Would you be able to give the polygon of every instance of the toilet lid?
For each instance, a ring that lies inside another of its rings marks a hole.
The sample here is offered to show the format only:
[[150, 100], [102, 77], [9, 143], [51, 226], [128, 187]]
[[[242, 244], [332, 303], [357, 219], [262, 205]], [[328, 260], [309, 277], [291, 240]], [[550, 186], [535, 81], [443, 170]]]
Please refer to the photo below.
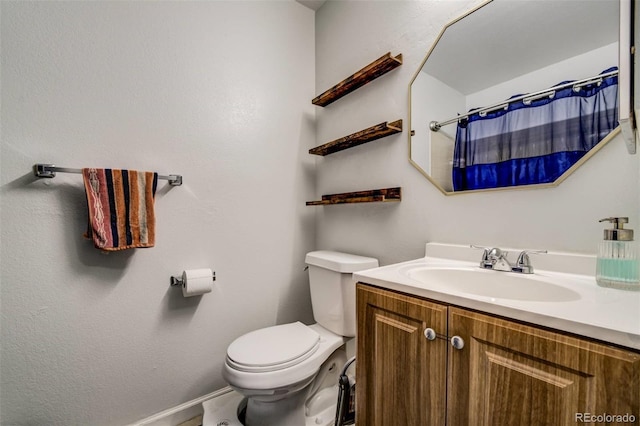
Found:
[[300, 322], [269, 327], [248, 333], [236, 339], [227, 349], [227, 359], [233, 368], [243, 371], [258, 372], [276, 371], [300, 363], [315, 353], [320, 343], [320, 334]]

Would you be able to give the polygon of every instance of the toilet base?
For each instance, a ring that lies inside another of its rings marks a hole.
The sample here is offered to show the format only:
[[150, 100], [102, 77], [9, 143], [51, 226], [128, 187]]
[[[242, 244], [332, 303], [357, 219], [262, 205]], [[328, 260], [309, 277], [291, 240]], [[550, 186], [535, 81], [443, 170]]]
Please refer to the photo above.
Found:
[[[218, 397], [209, 400], [202, 403], [204, 411], [203, 422], [203, 426], [244, 426], [243, 422], [239, 419], [239, 410], [245, 403], [241, 394], [235, 391], [231, 391]], [[315, 409], [305, 415], [305, 421], [304, 426], [332, 426], [335, 417], [338, 388], [325, 388], [320, 391], [325, 399], [333, 402], [320, 405]]]
[[290, 392], [286, 398], [281, 398], [275, 401], [265, 401], [254, 398], [248, 398], [246, 412], [245, 424], [252, 426], [300, 426], [305, 416], [304, 403], [308, 393], [309, 388], [308, 386], [296, 392]]
[[244, 397], [239, 393], [235, 391], [229, 391], [229, 392], [214, 398], [208, 400], [202, 403], [204, 412], [203, 417], [203, 426], [243, 426], [243, 424], [238, 418], [238, 408]]

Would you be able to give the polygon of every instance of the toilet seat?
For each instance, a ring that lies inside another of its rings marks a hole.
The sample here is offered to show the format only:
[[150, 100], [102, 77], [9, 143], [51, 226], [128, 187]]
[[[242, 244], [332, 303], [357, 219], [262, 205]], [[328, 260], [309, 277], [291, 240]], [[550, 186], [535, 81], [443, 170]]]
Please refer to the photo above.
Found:
[[238, 371], [257, 373], [279, 371], [299, 364], [313, 355], [318, 349], [320, 345], [320, 335], [311, 328], [299, 322], [295, 322], [261, 329], [243, 335], [230, 344], [227, 350], [227, 364]]
[[[246, 365], [237, 362], [233, 362], [227, 355], [222, 371], [223, 377], [231, 387], [247, 396], [257, 394], [265, 396], [265, 392], [273, 394], [277, 388], [279, 394], [284, 389], [293, 389], [314, 377], [323, 362], [337, 349], [346, 342], [346, 338], [338, 335], [324, 328], [318, 324], [307, 326], [302, 326], [310, 329], [319, 335], [319, 346], [314, 350], [308, 351], [304, 359], [304, 355], [296, 357], [291, 366], [287, 368], [282, 368], [282, 363], [273, 365], [270, 371], [257, 372], [240, 370], [232, 364], [239, 364], [246, 369]], [[248, 353], [260, 352], [268, 346], [263, 342], [262, 346], [249, 348]], [[289, 334], [288, 336], [297, 339], [298, 334]], [[235, 351], [227, 351], [236, 357]], [[294, 330], [302, 328], [299, 326], [293, 326]], [[286, 346], [292, 342], [288, 342], [279, 346]]]

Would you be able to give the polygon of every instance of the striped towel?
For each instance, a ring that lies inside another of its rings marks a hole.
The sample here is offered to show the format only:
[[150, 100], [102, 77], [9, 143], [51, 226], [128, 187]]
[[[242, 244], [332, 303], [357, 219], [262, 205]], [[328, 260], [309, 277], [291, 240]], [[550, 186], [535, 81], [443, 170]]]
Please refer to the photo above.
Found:
[[128, 170], [83, 168], [82, 172], [86, 192], [89, 214], [88, 230], [84, 236], [93, 240], [95, 247], [107, 251], [116, 251], [131, 248], [153, 247], [155, 243], [155, 227], [154, 198], [157, 185], [158, 173]]

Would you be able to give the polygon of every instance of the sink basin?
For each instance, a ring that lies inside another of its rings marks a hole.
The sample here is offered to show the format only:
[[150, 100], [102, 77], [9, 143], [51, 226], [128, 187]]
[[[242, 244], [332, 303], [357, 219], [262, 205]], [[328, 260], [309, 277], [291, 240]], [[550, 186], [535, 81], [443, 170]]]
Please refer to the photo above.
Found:
[[452, 291], [493, 298], [547, 302], [564, 302], [581, 299], [579, 293], [556, 283], [551, 279], [533, 274], [522, 274], [487, 270], [476, 267], [438, 267], [424, 266], [409, 269], [405, 272], [408, 277], [423, 284], [425, 288], [436, 290]]

